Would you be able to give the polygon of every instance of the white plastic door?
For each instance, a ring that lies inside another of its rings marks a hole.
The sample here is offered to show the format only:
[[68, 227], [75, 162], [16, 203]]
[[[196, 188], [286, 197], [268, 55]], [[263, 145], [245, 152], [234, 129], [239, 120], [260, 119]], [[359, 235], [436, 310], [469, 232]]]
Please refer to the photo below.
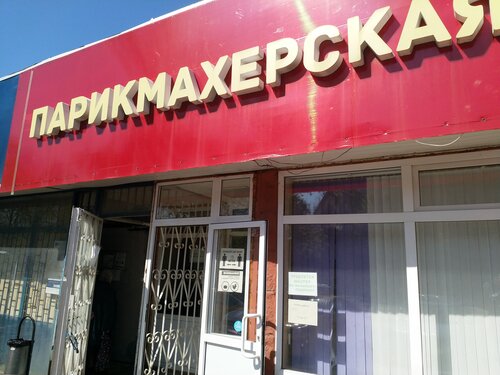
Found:
[[199, 374], [204, 375], [261, 375], [263, 367], [263, 338], [264, 304], [265, 258], [266, 231], [265, 222], [247, 222], [243, 223], [219, 224], [210, 226], [206, 265], [202, 319]]

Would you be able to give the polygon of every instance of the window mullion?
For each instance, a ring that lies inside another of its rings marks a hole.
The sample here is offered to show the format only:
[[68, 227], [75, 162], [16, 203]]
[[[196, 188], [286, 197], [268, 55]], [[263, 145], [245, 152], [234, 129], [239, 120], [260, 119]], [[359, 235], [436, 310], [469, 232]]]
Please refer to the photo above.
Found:
[[222, 187], [222, 180], [220, 179], [215, 179], [213, 180], [212, 191], [212, 197], [211, 216], [214, 217], [218, 217], [220, 214], [221, 197]]
[[404, 223], [405, 231], [405, 243], [406, 255], [407, 277], [408, 309], [409, 333], [410, 353], [411, 375], [422, 375], [423, 364], [422, 359], [421, 331], [419, 285], [417, 262], [417, 253], [415, 221], [408, 221]]
[[404, 165], [401, 169], [402, 187], [403, 209], [404, 212], [410, 212], [414, 211], [414, 189], [412, 171], [412, 166], [408, 165]]

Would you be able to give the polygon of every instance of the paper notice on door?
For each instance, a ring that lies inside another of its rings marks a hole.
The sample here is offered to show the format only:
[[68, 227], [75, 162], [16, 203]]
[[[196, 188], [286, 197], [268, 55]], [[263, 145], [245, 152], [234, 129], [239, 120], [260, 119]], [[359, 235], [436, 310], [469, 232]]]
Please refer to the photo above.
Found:
[[292, 299], [288, 299], [288, 322], [294, 324], [298, 324], [314, 326], [318, 325], [318, 301], [308, 301]]
[[48, 278], [47, 284], [46, 287], [46, 294], [58, 295], [61, 293], [60, 292], [62, 281], [61, 279]]
[[243, 271], [219, 270], [218, 285], [218, 292], [237, 293], [243, 293]]
[[310, 296], [317, 297], [317, 273], [311, 272], [288, 272], [288, 295], [306, 296]]
[[241, 248], [222, 248], [220, 251], [219, 269], [224, 269], [243, 270], [244, 268], [245, 261], [244, 257], [245, 249]]

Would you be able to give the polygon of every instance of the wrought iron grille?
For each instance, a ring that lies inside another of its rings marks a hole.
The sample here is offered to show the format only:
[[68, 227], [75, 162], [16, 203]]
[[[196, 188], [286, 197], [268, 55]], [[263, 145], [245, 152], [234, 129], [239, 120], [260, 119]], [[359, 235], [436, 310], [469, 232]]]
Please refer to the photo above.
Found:
[[197, 374], [201, 323], [200, 319], [202, 304], [203, 280], [204, 265], [207, 243], [208, 225], [199, 226], [175, 226], [158, 228], [156, 235], [156, 250], [150, 285], [149, 306], [149, 317], [145, 340], [145, 346], [144, 375], [170, 374], [175, 375]]
[[75, 259], [72, 274], [67, 278], [71, 283], [66, 322], [64, 349], [64, 375], [80, 375], [85, 373], [85, 364], [86, 352], [89, 335], [89, 324], [96, 274], [99, 248], [102, 226], [102, 220], [80, 209], [78, 209], [76, 228], [71, 230], [71, 236], [74, 230], [75, 241], [74, 245]]

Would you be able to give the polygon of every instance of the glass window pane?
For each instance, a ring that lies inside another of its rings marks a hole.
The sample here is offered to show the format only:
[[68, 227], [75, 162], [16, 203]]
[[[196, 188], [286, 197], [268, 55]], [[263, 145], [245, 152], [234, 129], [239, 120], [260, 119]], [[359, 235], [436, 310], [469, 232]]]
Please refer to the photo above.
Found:
[[241, 335], [242, 326], [241, 325], [245, 307], [245, 298], [246, 290], [245, 279], [248, 239], [248, 228], [239, 228], [237, 229], [225, 229], [216, 231], [217, 245], [217, 256], [215, 260], [214, 275], [211, 287], [212, 300], [210, 317], [209, 332], [237, 336]]
[[[66, 247], [70, 223], [73, 194], [64, 193], [8, 199], [3, 199], [0, 209], [0, 373], [4, 373], [9, 348], [6, 341], [16, 337], [18, 325], [23, 315], [28, 314], [36, 321], [36, 334], [30, 371], [30, 375], [44, 375], [48, 373], [56, 324], [61, 282], [65, 260]], [[22, 338], [30, 339], [32, 325], [28, 320], [23, 326]]]
[[122, 216], [141, 218], [146, 221], [149, 222], [152, 203], [153, 189], [153, 185], [142, 185], [140, 186], [129, 186], [103, 189], [99, 190], [99, 216], [104, 218]]
[[160, 194], [156, 218], [161, 219], [189, 218], [198, 217], [208, 217], [211, 213], [212, 189], [212, 181], [202, 182], [162, 186], [160, 190]]
[[222, 180], [222, 192], [220, 212], [220, 216], [249, 215], [250, 179], [250, 178], [241, 178], [243, 179]]
[[408, 317], [404, 233], [403, 224], [325, 224], [321, 225], [287, 225], [285, 233], [285, 281], [283, 355], [284, 368], [320, 375], [409, 374], [409, 356]]
[[421, 206], [462, 205], [475, 204], [500, 203], [500, 165], [487, 165], [481, 166], [420, 171], [419, 174], [420, 202]]
[[402, 198], [401, 177], [399, 171], [384, 171], [384, 172], [360, 175], [338, 176], [330, 175], [287, 178], [285, 184], [285, 215], [291, 215], [348, 214], [398, 212], [402, 211]]
[[482, 222], [438, 222], [417, 224], [417, 250], [419, 269], [421, 320], [424, 374], [429, 375], [465, 374], [500, 375], [500, 221], [484, 221]]

